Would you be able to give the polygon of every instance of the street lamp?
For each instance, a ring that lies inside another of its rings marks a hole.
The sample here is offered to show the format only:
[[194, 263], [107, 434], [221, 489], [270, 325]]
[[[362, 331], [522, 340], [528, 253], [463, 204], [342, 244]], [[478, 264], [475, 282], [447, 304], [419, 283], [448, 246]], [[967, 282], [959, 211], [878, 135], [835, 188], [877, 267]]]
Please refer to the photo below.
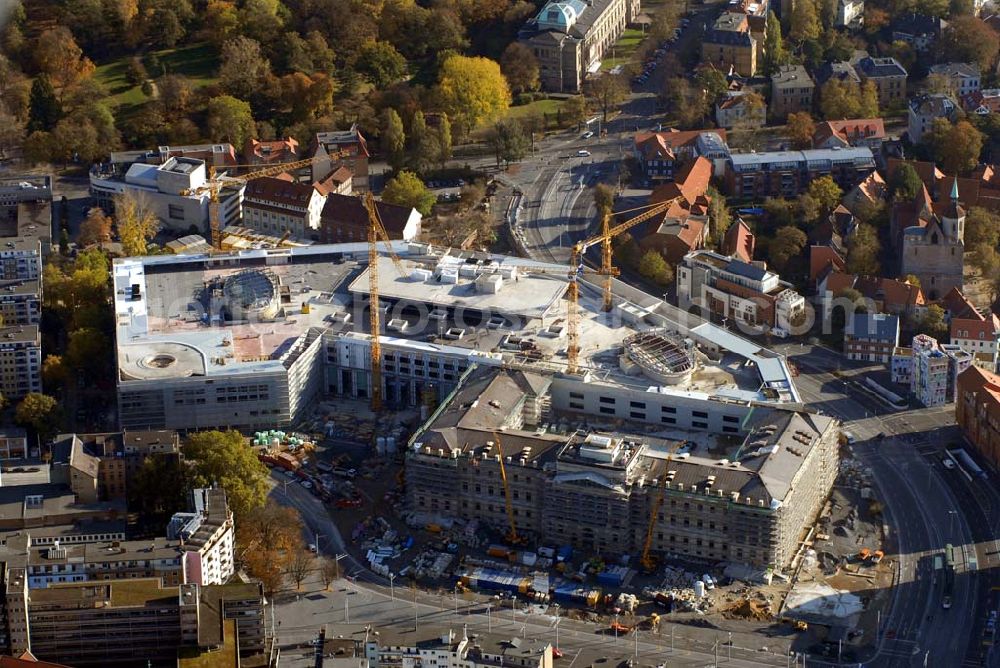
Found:
[[955, 516], [959, 513], [955, 510], [949, 510], [948, 513], [950, 517], [949, 524], [949, 530], [948, 534], [950, 540], [953, 536], [953, 528]]
[[615, 644], [617, 644], [618, 639], [619, 613], [615, 613], [615, 620], [613, 630], [614, 630], [615, 640]]
[[492, 625], [491, 610], [492, 606], [491, 603], [487, 603], [488, 628], [488, 632], [492, 633]]
[[388, 576], [390, 584], [390, 593], [391, 601], [394, 601], [394, 588], [393, 584], [395, 576], [391, 571]]
[[555, 633], [555, 646], [558, 650], [559, 646], [559, 625], [563, 617], [559, 617], [556, 621], [554, 625]]

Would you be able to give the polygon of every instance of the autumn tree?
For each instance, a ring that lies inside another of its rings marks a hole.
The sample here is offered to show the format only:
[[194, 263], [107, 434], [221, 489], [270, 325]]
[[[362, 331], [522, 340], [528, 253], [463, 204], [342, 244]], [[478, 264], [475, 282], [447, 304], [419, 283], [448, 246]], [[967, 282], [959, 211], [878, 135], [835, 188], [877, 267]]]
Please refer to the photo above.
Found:
[[951, 17], [935, 46], [944, 59], [951, 61], [973, 62], [977, 64], [983, 72], [991, 70], [1000, 49], [1000, 39], [995, 31], [981, 19], [973, 15]]
[[394, 171], [398, 171], [402, 167], [405, 156], [406, 137], [402, 121], [395, 109], [388, 107], [382, 112], [381, 137], [382, 150], [387, 154], [389, 164]]
[[660, 253], [654, 249], [650, 249], [644, 253], [639, 261], [638, 270], [641, 275], [662, 287], [669, 285], [673, 280], [673, 272], [670, 266]]
[[843, 192], [830, 175], [826, 175], [812, 180], [807, 189], [806, 195], [814, 200], [819, 209], [819, 218], [822, 219], [829, 215], [840, 202]]
[[595, 205], [598, 211], [599, 216], [610, 215], [613, 209], [615, 196], [614, 189], [609, 185], [605, 183], [598, 183], [593, 190], [593, 197]]
[[253, 39], [243, 36], [238, 36], [224, 43], [220, 57], [219, 83], [223, 90], [235, 97], [244, 100], [250, 99], [257, 91], [258, 86], [272, 77], [270, 62], [263, 55], [260, 43]]
[[275, 40], [276, 36], [281, 34], [281, 29], [289, 16], [288, 9], [278, 0], [246, 0], [238, 4], [239, 9], [237, 13], [240, 30], [243, 34], [263, 44], [268, 44]]
[[56, 399], [47, 395], [33, 392], [26, 395], [18, 404], [15, 410], [15, 421], [22, 426], [30, 428], [36, 432], [43, 441], [47, 441], [57, 432], [61, 418], [60, 411]]
[[126, 256], [133, 257], [146, 255], [148, 251], [148, 242], [152, 240], [159, 228], [159, 221], [145, 195], [140, 191], [127, 190], [114, 197], [114, 209], [118, 232], [123, 252]]
[[438, 100], [461, 136], [465, 136], [473, 129], [485, 123], [492, 122], [512, 104], [510, 90], [497, 62], [487, 58], [452, 55], [446, 58], [440, 68], [439, 82], [435, 90]]
[[382, 195], [382, 200], [388, 203], [411, 207], [425, 216], [430, 214], [436, 199], [433, 193], [429, 191], [417, 175], [410, 171], [403, 170], [390, 179], [385, 188]]
[[187, 509], [188, 494], [192, 488], [187, 466], [179, 457], [167, 455], [154, 454], [147, 457], [127, 486], [128, 504], [129, 509], [138, 512], [141, 517], [158, 526], [163, 526], [176, 513]]
[[963, 119], [953, 124], [946, 119], [940, 118], [934, 121], [931, 131], [923, 137], [922, 142], [929, 150], [935, 161], [947, 175], [955, 175], [965, 173], [971, 170], [978, 164], [983, 145], [984, 135], [968, 121]]
[[800, 44], [804, 42], [817, 40], [821, 32], [821, 27], [814, 0], [800, 0], [793, 5], [790, 21], [789, 37], [794, 41]]
[[981, 243], [996, 248], [1000, 242], [1000, 215], [990, 210], [980, 207], [971, 207], [967, 213], [965, 224], [964, 241], [967, 247], [974, 247]]
[[68, 365], [78, 374], [83, 374], [90, 378], [96, 378], [106, 371], [113, 362], [111, 358], [111, 344], [107, 336], [100, 331], [89, 327], [84, 327], [70, 332], [65, 358]]
[[765, 33], [763, 75], [769, 76], [775, 73], [780, 66], [788, 63], [789, 55], [785, 48], [781, 30], [781, 23], [771, 10], [768, 15]]
[[212, 430], [189, 434], [183, 448], [184, 457], [191, 463], [192, 479], [196, 487], [209, 487], [216, 484], [225, 489], [229, 505], [236, 517], [241, 518], [255, 509], [264, 505], [268, 489], [266, 480], [269, 473], [237, 430], [220, 431]]
[[794, 148], [799, 150], [812, 148], [813, 144], [813, 136], [815, 132], [815, 122], [810, 114], [806, 111], [794, 112], [789, 114], [786, 121], [788, 135]]
[[832, 78], [820, 88], [820, 109], [823, 116], [826, 120], [839, 120], [853, 118], [871, 118], [878, 115], [878, 99], [877, 90], [871, 81], [866, 81], [860, 87], [855, 81]]
[[901, 162], [890, 175], [887, 184], [888, 191], [890, 198], [896, 201], [912, 201], [921, 191], [923, 187], [923, 183], [912, 165], [908, 162]]
[[235, 2], [228, 0], [208, 0], [205, 10], [202, 16], [202, 35], [219, 49], [225, 42], [235, 36], [239, 22]]
[[586, 98], [581, 95], [568, 97], [564, 103], [562, 109], [562, 113], [565, 120], [569, 123], [577, 126], [577, 130], [586, 121], [587, 115], [587, 107]]
[[93, 75], [95, 68], [94, 64], [90, 59], [85, 57], [69, 29], [64, 26], [58, 26], [44, 31], [39, 36], [33, 52], [36, 68], [48, 77], [55, 89], [64, 94], [68, 88]]
[[848, 272], [858, 275], [879, 275], [880, 262], [878, 258], [880, 251], [880, 244], [875, 228], [868, 224], [860, 224], [847, 241], [848, 249], [846, 262]]
[[436, 162], [439, 168], [443, 168], [452, 155], [452, 132], [450, 119], [446, 113], [441, 113], [438, 118], [438, 122], [435, 129], [436, 149]]
[[68, 382], [70, 375], [70, 371], [60, 355], [50, 355], [45, 356], [42, 366], [41, 373], [43, 385], [50, 391], [54, 388], [62, 388]]
[[808, 239], [804, 232], [795, 226], [788, 225], [778, 228], [773, 237], [767, 242], [767, 250], [769, 261], [778, 271], [784, 270], [791, 259], [798, 256], [806, 245]]
[[518, 162], [526, 156], [530, 147], [530, 140], [520, 123], [514, 119], [496, 121], [487, 136], [487, 143], [494, 152], [497, 166], [503, 163], [505, 168], [513, 162]]
[[301, 517], [294, 509], [269, 502], [249, 511], [236, 525], [238, 553], [248, 573], [261, 581], [267, 593], [272, 593], [281, 588], [289, 558], [303, 548], [302, 532], [303, 528]]
[[946, 339], [948, 332], [948, 326], [945, 319], [945, 314], [943, 308], [937, 304], [931, 304], [926, 309], [923, 316], [920, 320], [918, 327], [918, 332], [939, 340]]
[[406, 60], [391, 43], [383, 41], [376, 41], [368, 44], [362, 49], [357, 66], [360, 72], [377, 88], [386, 88], [405, 76], [407, 67]]
[[538, 62], [531, 50], [522, 43], [514, 41], [504, 51], [500, 61], [501, 71], [506, 78], [514, 94], [518, 94], [537, 90], [539, 86], [539, 67]]
[[710, 231], [712, 239], [717, 243], [721, 242], [732, 222], [730, 212], [724, 195], [711, 185], [705, 193], [709, 200], [709, 211]]
[[255, 124], [250, 105], [245, 101], [226, 95], [221, 95], [210, 99], [207, 106], [207, 130], [210, 137], [215, 141], [224, 141], [241, 148], [255, 132]]

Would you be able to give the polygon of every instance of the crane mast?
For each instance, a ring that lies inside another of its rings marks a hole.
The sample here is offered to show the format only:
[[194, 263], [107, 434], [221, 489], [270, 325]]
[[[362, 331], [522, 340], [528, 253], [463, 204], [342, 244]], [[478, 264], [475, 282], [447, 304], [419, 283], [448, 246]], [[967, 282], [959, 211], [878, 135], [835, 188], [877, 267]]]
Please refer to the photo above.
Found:
[[579, 340], [579, 276], [582, 272], [584, 256], [588, 248], [599, 243], [602, 245], [602, 260], [599, 274], [604, 276], [603, 295], [603, 311], [610, 311], [612, 307], [612, 280], [621, 273], [613, 264], [613, 253], [612, 240], [618, 236], [647, 220], [667, 211], [680, 197], [676, 197], [651, 206], [641, 214], [612, 227], [610, 210], [603, 214], [601, 224], [601, 233], [575, 244], [570, 251], [569, 286], [567, 290], [567, 371], [572, 374], [577, 373], [579, 368], [579, 354], [581, 350]]

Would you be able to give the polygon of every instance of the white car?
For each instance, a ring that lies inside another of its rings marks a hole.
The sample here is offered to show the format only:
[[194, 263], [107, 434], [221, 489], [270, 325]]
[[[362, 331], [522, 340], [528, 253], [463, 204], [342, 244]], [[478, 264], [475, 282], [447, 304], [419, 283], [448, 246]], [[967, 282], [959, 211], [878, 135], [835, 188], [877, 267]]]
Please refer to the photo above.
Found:
[[581, 138], [584, 139], [589, 139], [593, 137], [594, 135], [593, 131], [588, 131], [583, 134]]
[[942, 460], [942, 464], [946, 469], [951, 470], [955, 468], [955, 464], [951, 459], [947, 458], [946, 458]]
[[592, 154], [589, 151], [585, 150], [580, 150], [576, 153], [578, 157], [588, 157]]

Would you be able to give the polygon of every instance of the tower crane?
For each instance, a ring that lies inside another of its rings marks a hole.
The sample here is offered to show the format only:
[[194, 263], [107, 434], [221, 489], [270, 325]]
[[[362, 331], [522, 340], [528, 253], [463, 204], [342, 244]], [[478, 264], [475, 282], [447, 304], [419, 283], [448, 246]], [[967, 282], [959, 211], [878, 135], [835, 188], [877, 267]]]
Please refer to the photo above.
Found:
[[[668, 469], [664, 471], [656, 491], [644, 543], [643, 550], [640, 559], [640, 564], [644, 572], [650, 573], [656, 570], [658, 561], [651, 553], [652, 542], [656, 523], [663, 504], [668, 477]], [[668, 466], [674, 454], [681, 446], [683, 442], [677, 442], [671, 446], [666, 461]]]
[[379, 293], [378, 254], [378, 241], [383, 242], [399, 276], [405, 276], [405, 270], [400, 260], [392, 249], [389, 236], [380, 218], [373, 195], [369, 192], [362, 197], [368, 220], [368, 230], [367, 239], [368, 243], [369, 277], [369, 321], [371, 340], [370, 352], [371, 374], [371, 408], [376, 413], [382, 409], [382, 359], [380, 341], [381, 321]]
[[498, 433], [494, 432], [494, 437], [497, 447], [499, 458], [501, 477], [505, 501], [505, 506], [509, 524], [509, 531], [506, 537], [507, 542], [513, 545], [520, 545], [526, 542], [524, 538], [517, 533], [515, 520], [508, 480], [505, 472], [504, 459], [500, 437]]
[[213, 248], [220, 249], [222, 240], [219, 210], [219, 194], [225, 185], [236, 184], [244, 184], [254, 179], [278, 175], [287, 171], [291, 171], [310, 166], [316, 162], [328, 159], [334, 161], [352, 154], [346, 150], [342, 150], [330, 155], [320, 155], [301, 160], [273, 165], [252, 171], [246, 174], [230, 177], [218, 177], [214, 166], [208, 166], [208, 177], [205, 184], [196, 188], [181, 191], [181, 194], [187, 196], [208, 193], [210, 197], [209, 210], [209, 221], [211, 236], [211, 244]]
[[582, 271], [584, 256], [587, 250], [594, 245], [601, 244], [602, 250], [601, 266], [597, 273], [605, 277], [603, 289], [603, 311], [610, 311], [612, 304], [612, 279], [621, 273], [613, 264], [613, 239], [640, 224], [658, 215], [666, 212], [681, 196], [645, 207], [647, 211], [614, 226], [611, 225], [612, 212], [608, 211], [602, 216], [600, 233], [577, 243], [572, 247], [570, 259], [567, 318], [567, 333], [568, 337], [567, 356], [567, 369], [570, 374], [578, 371], [580, 347], [579, 338], [579, 292], [578, 277]]

